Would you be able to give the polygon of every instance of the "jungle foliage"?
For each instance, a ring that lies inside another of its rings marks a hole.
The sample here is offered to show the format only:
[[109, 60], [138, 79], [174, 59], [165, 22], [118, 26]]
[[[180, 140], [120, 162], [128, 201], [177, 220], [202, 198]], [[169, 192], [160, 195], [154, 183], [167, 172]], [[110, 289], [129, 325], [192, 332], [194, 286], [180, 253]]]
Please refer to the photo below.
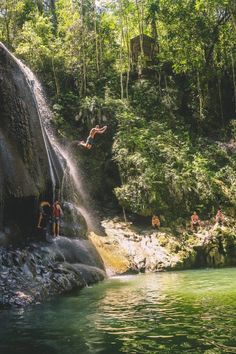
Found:
[[[102, 171], [106, 165], [105, 174], [111, 170], [110, 161], [115, 162], [120, 181], [115, 179], [110, 183], [121, 206], [140, 215], [150, 215], [156, 211], [164, 216], [184, 216], [196, 209], [209, 212], [220, 203], [229, 208], [236, 206], [236, 123], [236, 4], [234, 0], [99, 0], [0, 0], [0, 39], [35, 71], [44, 83], [52, 103], [55, 123], [60, 134], [74, 139], [78, 133], [85, 134], [95, 123], [108, 124], [110, 129], [109, 140], [100, 141], [87, 168], [89, 173], [99, 177], [98, 190], [107, 178]], [[135, 54], [130, 40], [138, 37]], [[152, 53], [148, 47], [144, 34], [150, 38]], [[95, 193], [101, 199], [103, 193]], [[96, 162], [98, 168], [92, 173]]]

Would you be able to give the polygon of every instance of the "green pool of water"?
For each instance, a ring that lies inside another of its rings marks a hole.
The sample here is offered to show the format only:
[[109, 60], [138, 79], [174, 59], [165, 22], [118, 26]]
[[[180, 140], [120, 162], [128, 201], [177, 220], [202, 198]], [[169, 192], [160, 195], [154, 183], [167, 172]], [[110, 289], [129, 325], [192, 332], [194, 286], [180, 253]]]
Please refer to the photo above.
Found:
[[0, 354], [29, 354], [33, 353], [52, 354], [92, 354], [101, 353], [106, 354], [125, 353], [129, 354], [180, 353], [203, 353], [207, 354], [226, 353], [236, 353], [236, 269], [223, 269], [219, 270], [200, 270], [121, 277], [110, 279], [102, 283], [75, 293], [59, 298], [43, 305], [38, 305], [26, 310], [0, 311]]

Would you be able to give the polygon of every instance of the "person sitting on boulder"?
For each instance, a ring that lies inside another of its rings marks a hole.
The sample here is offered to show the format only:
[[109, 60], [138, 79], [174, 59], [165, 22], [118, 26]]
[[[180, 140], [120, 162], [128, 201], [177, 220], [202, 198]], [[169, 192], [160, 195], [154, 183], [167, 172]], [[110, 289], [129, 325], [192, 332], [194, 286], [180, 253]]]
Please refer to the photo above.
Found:
[[158, 229], [160, 226], [160, 220], [158, 216], [157, 215], [153, 215], [152, 218], [152, 227]]
[[218, 224], [223, 226], [225, 220], [221, 207], [219, 207], [217, 211], [215, 219], [217, 225], [218, 222]]
[[61, 218], [63, 214], [61, 206], [59, 202], [60, 201], [56, 201], [53, 205], [53, 213], [52, 211], [53, 219], [53, 237], [55, 237], [59, 236], [60, 226], [60, 224]]
[[197, 227], [200, 226], [201, 226], [201, 222], [198, 215], [197, 214], [195, 210], [193, 214], [191, 217], [191, 227], [192, 231], [193, 229], [197, 230]]
[[78, 145], [90, 150], [92, 147], [94, 143], [94, 139], [97, 133], [98, 134], [102, 134], [106, 131], [107, 127], [107, 126], [100, 128], [99, 125], [96, 125], [95, 127], [91, 129], [88, 137], [86, 141], [79, 141]]
[[51, 206], [49, 202], [47, 201], [43, 201], [40, 203], [39, 212], [39, 218], [37, 227], [41, 229], [41, 228], [45, 230], [46, 234], [46, 237], [50, 235], [51, 227], [51, 216], [52, 218]]

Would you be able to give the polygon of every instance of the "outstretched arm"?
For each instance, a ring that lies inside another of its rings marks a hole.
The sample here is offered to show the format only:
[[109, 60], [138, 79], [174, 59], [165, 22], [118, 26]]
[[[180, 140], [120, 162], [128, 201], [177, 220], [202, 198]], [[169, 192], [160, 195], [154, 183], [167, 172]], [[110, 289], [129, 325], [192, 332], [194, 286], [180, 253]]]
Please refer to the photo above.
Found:
[[96, 129], [96, 133], [102, 134], [106, 131], [107, 127], [107, 126], [102, 127], [104, 128], [98, 128]]

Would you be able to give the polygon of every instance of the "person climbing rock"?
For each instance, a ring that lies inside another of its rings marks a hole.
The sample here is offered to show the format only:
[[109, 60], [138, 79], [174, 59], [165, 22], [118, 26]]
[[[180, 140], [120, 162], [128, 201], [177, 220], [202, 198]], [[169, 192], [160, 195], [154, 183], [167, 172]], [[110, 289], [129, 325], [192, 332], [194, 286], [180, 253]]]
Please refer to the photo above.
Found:
[[225, 220], [224, 215], [222, 211], [221, 207], [219, 207], [216, 214], [215, 221], [217, 225], [217, 223], [222, 226], [223, 226]]
[[153, 215], [152, 218], [152, 227], [155, 228], [159, 228], [160, 226], [160, 220], [158, 216], [157, 215]]
[[86, 141], [79, 141], [78, 145], [90, 150], [92, 147], [94, 143], [94, 139], [97, 133], [98, 134], [102, 134], [107, 130], [107, 126], [100, 128], [99, 125], [96, 125], [95, 127], [91, 129], [88, 137]]
[[61, 206], [59, 202], [60, 201], [56, 201], [53, 205], [53, 213], [52, 211], [53, 219], [53, 237], [59, 236], [60, 228], [60, 224], [61, 218], [63, 214]]
[[50, 235], [51, 231], [51, 224], [52, 212], [50, 203], [47, 201], [43, 201], [40, 203], [39, 212], [39, 218], [37, 227], [44, 230], [46, 238]]
[[201, 226], [201, 222], [199, 217], [196, 212], [195, 210], [193, 214], [191, 217], [191, 227], [192, 231], [193, 229], [197, 230], [197, 227], [200, 226]]

